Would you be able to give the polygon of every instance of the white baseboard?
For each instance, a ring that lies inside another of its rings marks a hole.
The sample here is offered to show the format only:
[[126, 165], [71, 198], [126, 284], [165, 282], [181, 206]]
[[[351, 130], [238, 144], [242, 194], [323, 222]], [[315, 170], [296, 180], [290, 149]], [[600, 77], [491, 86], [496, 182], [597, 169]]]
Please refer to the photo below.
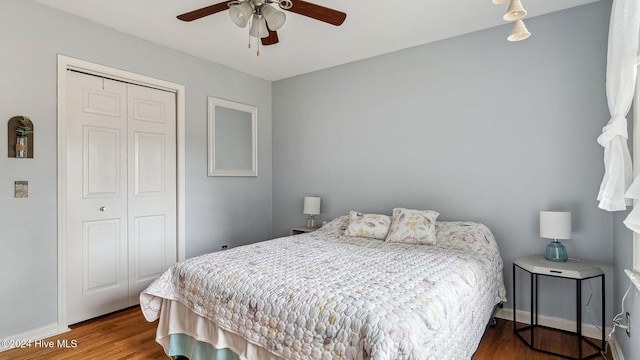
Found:
[[[538, 324], [562, 330], [576, 332], [576, 322], [561, 318], [538, 315]], [[582, 323], [582, 333], [584, 336], [600, 340], [602, 339], [602, 333], [601, 329], [592, 324]], [[496, 317], [507, 320], [513, 321], [513, 309], [503, 308], [496, 313]], [[527, 311], [517, 310], [517, 318], [518, 322], [529, 324], [531, 317], [531, 313]], [[611, 330], [611, 328], [605, 328], [605, 337]]]
[[624, 357], [620, 348], [619, 344], [618, 344], [615, 336], [612, 336], [609, 340], [609, 350], [611, 353], [613, 360], [624, 360]]
[[37, 340], [41, 340], [47, 338], [63, 333], [71, 330], [67, 327], [60, 329], [57, 323], [53, 323], [24, 333], [18, 334], [1, 339], [0, 340], [0, 352], [12, 349], [18, 345], [22, 344], [26, 344], [30, 341], [32, 342]]

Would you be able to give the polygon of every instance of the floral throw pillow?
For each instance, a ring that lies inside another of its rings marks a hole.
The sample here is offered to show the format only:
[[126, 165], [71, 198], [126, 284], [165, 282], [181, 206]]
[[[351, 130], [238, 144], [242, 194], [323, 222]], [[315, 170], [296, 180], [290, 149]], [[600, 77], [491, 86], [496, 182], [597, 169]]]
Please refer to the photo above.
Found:
[[439, 213], [434, 211], [426, 210], [422, 211], [418, 210], [399, 208], [393, 209], [392, 222], [388, 236], [385, 241], [410, 244], [423, 244], [432, 245], [436, 244], [436, 237], [435, 224]]
[[330, 221], [326, 224], [316, 231], [324, 233], [342, 236], [349, 222], [349, 215], [344, 215], [334, 219]]
[[378, 239], [383, 240], [387, 237], [391, 222], [391, 217], [386, 215], [372, 214], [366, 214], [355, 211], [350, 211], [349, 216], [349, 223], [344, 233], [347, 236], [352, 236]]

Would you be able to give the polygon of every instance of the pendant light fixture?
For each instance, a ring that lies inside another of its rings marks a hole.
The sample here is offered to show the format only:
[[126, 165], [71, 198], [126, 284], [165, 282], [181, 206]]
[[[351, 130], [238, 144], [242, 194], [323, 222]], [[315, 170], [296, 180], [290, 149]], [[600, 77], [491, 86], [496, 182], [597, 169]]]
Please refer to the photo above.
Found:
[[[507, 21], [514, 22], [514, 25], [510, 33], [507, 38], [507, 40], [512, 42], [524, 40], [528, 38], [531, 34], [526, 27], [522, 19], [527, 15], [527, 10], [523, 6], [521, 0], [510, 0], [508, 8], [506, 12], [503, 16], [503, 20]], [[507, 0], [492, 0], [492, 4], [503, 4], [507, 2]]]
[[503, 19], [506, 21], [514, 21], [519, 20], [526, 16], [527, 12], [522, 5], [521, 0], [511, 0], [510, 4], [506, 13], [504, 14]]
[[523, 21], [519, 19], [515, 21], [514, 25], [511, 32], [507, 38], [507, 40], [512, 42], [517, 41], [525, 40], [526, 39], [531, 35], [527, 28], [526, 27]]

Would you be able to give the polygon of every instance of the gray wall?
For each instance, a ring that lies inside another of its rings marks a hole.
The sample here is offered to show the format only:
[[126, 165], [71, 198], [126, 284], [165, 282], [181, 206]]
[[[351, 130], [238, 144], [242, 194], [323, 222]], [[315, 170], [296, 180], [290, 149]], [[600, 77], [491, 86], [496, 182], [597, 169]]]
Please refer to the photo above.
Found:
[[[505, 278], [511, 307], [511, 262], [518, 257], [543, 253], [548, 240], [538, 237], [538, 211], [546, 209], [572, 210], [573, 238], [565, 242], [569, 256], [596, 262], [607, 275], [607, 320], [612, 312], [612, 215], [597, 208], [596, 196], [603, 174], [603, 150], [595, 140], [609, 119], [604, 88], [608, 21], [611, 2], [603, 1], [525, 21], [533, 35], [524, 42], [510, 43], [505, 39], [511, 27], [507, 25], [280, 81], [273, 84], [273, 227], [274, 235], [286, 235], [290, 226], [303, 225], [302, 202], [305, 195], [322, 196], [321, 221], [355, 210], [390, 214], [393, 206], [437, 210], [441, 220], [475, 220], [489, 225], [498, 241], [505, 264]], [[575, 320], [574, 284], [543, 278], [540, 314]], [[596, 324], [601, 324], [600, 286], [594, 286], [591, 314]], [[518, 297], [529, 298], [523, 288]]]
[[[28, 331], [57, 322], [57, 224], [56, 179], [57, 53], [186, 85], [186, 253], [188, 257], [219, 249], [223, 242], [235, 246], [271, 238], [272, 181], [271, 156], [271, 82], [266, 81], [147, 42], [25, 0], [1, 0], [0, 6], [0, 119], [4, 119], [0, 129], [0, 187], [0, 338]], [[207, 99], [209, 95], [258, 106], [259, 178], [219, 178], [207, 177], [206, 151]], [[7, 121], [14, 115], [28, 115], [35, 124], [35, 159], [7, 159]], [[13, 199], [13, 183], [17, 180], [29, 180], [29, 198]]]

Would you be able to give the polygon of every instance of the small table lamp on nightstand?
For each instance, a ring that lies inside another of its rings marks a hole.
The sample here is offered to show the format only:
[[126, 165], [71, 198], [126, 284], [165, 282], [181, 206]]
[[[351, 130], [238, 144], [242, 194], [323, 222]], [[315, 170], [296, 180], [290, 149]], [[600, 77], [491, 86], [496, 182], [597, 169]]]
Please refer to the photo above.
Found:
[[568, 258], [565, 246], [557, 239], [571, 239], [571, 212], [549, 211], [540, 211], [540, 237], [551, 239], [553, 240], [546, 246], [545, 259], [552, 261], [565, 262]]
[[317, 221], [314, 215], [320, 214], [320, 210], [321, 198], [319, 197], [304, 197], [304, 206], [303, 213], [309, 215], [306, 222], [306, 228], [313, 228], [317, 227]]

